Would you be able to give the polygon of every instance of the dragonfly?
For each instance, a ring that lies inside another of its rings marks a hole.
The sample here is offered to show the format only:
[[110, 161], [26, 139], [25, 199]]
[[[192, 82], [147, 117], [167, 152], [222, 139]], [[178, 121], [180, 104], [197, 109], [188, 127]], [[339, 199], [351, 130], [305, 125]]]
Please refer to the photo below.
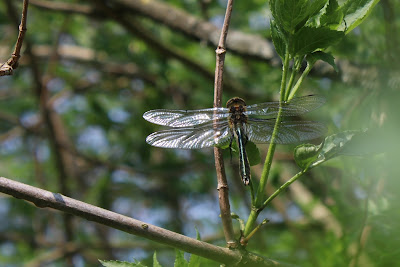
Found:
[[288, 117], [295, 117], [309, 112], [322, 106], [326, 99], [318, 95], [308, 95], [281, 102], [278, 101], [247, 105], [242, 98], [234, 97], [227, 101], [226, 107], [221, 107], [193, 110], [177, 110], [159, 109], [147, 111], [143, 114], [144, 119], [152, 123], [168, 127], [164, 130], [158, 131], [151, 134], [146, 138], [146, 142], [152, 146], [166, 148], [197, 149], [215, 146], [222, 147], [229, 145], [230, 149], [234, 140], [237, 144], [239, 151], [239, 173], [245, 186], [249, 184], [251, 178], [250, 167], [245, 148], [247, 141], [260, 144], [270, 143], [277, 116], [280, 111], [282, 118], [275, 140], [276, 144], [285, 144], [298, 143], [320, 137], [325, 130], [325, 126], [321, 123], [313, 121], [295, 120], [283, 120]]

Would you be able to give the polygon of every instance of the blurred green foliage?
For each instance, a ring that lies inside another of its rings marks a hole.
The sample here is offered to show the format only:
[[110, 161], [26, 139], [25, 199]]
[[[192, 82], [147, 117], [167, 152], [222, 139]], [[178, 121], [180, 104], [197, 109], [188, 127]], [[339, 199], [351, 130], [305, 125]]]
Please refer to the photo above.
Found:
[[[54, 113], [58, 120], [56, 125], [67, 143], [58, 146], [69, 158], [65, 160], [69, 196], [193, 237], [198, 228], [203, 240], [224, 246], [224, 240], [220, 221], [212, 150], [189, 151], [154, 148], [145, 143], [146, 136], [159, 128], [144, 121], [141, 116], [145, 111], [156, 108], [191, 109], [212, 107], [213, 97], [213, 79], [208, 78], [128, 31], [115, 20], [81, 14], [50, 10], [33, 5], [29, 9], [27, 38], [39, 59], [38, 65], [32, 65], [25, 49], [19, 67], [11, 77], [0, 77], [0, 175], [55, 192], [60, 192], [60, 171], [55, 163], [54, 149], [35, 89], [33, 70], [39, 69], [41, 81], [47, 88]], [[370, 154], [360, 157], [338, 157], [315, 169], [295, 183], [302, 183], [311, 197], [307, 203], [301, 202], [297, 191], [290, 189], [259, 217], [271, 219], [249, 243], [248, 250], [274, 259], [305, 266], [395, 266], [400, 260], [400, 229], [399, 124], [400, 77], [397, 56], [399, 52], [400, 2], [392, 0], [382, 0], [373, 10], [370, 16], [329, 51], [336, 59], [341, 72], [333, 75], [310, 74], [299, 94], [320, 94], [326, 97], [327, 105], [307, 116], [327, 124], [330, 134], [348, 130], [372, 129], [374, 133], [360, 145], [372, 149]], [[0, 198], [0, 266], [99, 266], [97, 259], [131, 261], [135, 258], [151, 267], [154, 250], [161, 265], [172, 265], [176, 254], [173, 250], [139, 238], [77, 218], [72, 218], [73, 237], [66, 237], [65, 217], [58, 212], [40, 209], [25, 202], [2, 194]], [[225, 64], [227, 77], [243, 91], [237, 92], [226, 86], [223, 100], [239, 94], [249, 104], [277, 99], [281, 72], [280, 66], [228, 52]], [[149, 19], [132, 15], [144, 27], [143, 31], [157, 38], [158, 44], [167, 46], [213, 73], [215, 64], [214, 48]], [[261, 35], [270, 40], [268, 1], [236, 1], [230, 29]], [[249, 212], [249, 195], [240, 180], [235, 159], [230, 160], [229, 150], [225, 152], [232, 211], [246, 219]], [[168, 4], [220, 26], [225, 10], [225, 1], [163, 1]], [[279, 187], [284, 180], [299, 171], [293, 160], [292, 152], [295, 145], [278, 146], [270, 187]], [[0, 2], [0, 61], [5, 61], [10, 55], [17, 36], [17, 26], [12, 23], [5, 4]], [[68, 46], [77, 54], [68, 58], [65, 53], [54, 54], [54, 48]], [[320, 204], [330, 216], [326, 221], [319, 218], [314, 208]], [[91, 1], [57, 1], [95, 6]], [[252, 169], [255, 180], [261, 175], [255, 165]], [[22, 1], [12, 1], [19, 13]], [[340, 230], [341, 236], [330, 227], [334, 223]], [[262, 156], [266, 151], [266, 146], [259, 146]], [[240, 226], [234, 221], [235, 230]]]

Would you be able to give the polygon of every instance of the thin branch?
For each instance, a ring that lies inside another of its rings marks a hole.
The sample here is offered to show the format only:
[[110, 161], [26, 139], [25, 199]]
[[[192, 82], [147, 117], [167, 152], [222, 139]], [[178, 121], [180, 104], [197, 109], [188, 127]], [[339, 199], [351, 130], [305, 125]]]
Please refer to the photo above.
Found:
[[26, 30], [27, 14], [28, 10], [29, 0], [24, 0], [23, 5], [21, 20], [19, 27], [19, 32], [14, 50], [10, 58], [7, 62], [1, 64], [0, 69], [0, 76], [11, 75], [12, 75], [14, 70], [18, 67], [18, 63], [20, 56], [22, 46]]
[[[222, 151], [219, 147], [214, 147], [215, 164], [216, 168], [218, 184], [219, 202], [222, 223], [225, 237], [228, 247], [233, 248], [237, 247], [237, 242], [235, 239], [231, 216], [229, 198], [229, 190], [224, 165]], [[233, 0], [228, 0], [224, 22], [218, 46], [216, 50], [216, 68], [215, 73], [214, 96], [214, 107], [221, 107], [221, 103], [223, 86], [223, 79], [224, 63], [226, 50], [225, 46], [233, 5]]]
[[[94, 206], [65, 196], [58, 193], [55, 193], [8, 179], [0, 176], [0, 192], [31, 202], [41, 208], [50, 208], [69, 213], [91, 221], [92, 221], [132, 234], [191, 253], [219, 262], [232, 266], [242, 260], [242, 256], [239, 251], [227, 249], [194, 239], [126, 216]], [[260, 258], [255, 255], [246, 255], [249, 266], [286, 266], [273, 260]]]

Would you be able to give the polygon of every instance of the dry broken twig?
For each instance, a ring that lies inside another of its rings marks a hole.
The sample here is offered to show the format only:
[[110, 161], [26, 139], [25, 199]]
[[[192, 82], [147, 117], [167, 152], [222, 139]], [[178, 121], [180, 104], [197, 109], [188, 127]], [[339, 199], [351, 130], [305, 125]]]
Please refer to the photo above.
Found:
[[0, 69], [0, 76], [11, 75], [12, 75], [14, 70], [18, 67], [18, 63], [20, 56], [22, 46], [26, 30], [27, 12], [28, 10], [29, 0], [24, 0], [23, 5], [21, 21], [19, 27], [19, 32], [15, 47], [13, 52], [11, 56], [5, 63], [1, 64]]

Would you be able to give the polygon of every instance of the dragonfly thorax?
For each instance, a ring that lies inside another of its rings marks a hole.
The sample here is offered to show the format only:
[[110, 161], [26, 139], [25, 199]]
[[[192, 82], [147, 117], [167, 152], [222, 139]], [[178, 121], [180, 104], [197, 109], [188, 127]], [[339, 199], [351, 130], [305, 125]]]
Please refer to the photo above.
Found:
[[246, 108], [246, 104], [244, 100], [238, 97], [237, 97], [230, 99], [227, 103], [227, 108], [229, 108], [229, 114], [230, 112], [229, 121], [232, 127], [233, 126], [234, 126], [238, 124], [238, 123], [243, 124], [247, 123], [247, 115], [245, 114]]

